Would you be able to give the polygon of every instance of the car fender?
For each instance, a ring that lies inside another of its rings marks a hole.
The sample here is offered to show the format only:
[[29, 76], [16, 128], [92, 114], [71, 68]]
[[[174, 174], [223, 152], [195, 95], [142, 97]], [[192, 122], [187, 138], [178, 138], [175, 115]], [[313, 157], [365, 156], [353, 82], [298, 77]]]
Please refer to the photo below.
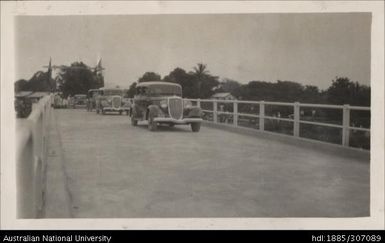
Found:
[[188, 117], [202, 117], [202, 112], [201, 108], [197, 107], [192, 107], [188, 113]]

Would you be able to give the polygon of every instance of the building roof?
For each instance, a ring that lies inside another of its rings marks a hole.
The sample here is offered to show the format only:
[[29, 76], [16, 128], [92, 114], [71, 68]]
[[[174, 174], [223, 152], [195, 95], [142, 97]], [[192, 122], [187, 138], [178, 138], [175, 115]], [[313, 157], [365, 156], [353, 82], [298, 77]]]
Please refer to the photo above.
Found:
[[222, 92], [218, 93], [214, 93], [216, 94], [212, 95], [212, 98], [223, 98], [228, 96], [232, 96], [231, 93], [227, 92]]

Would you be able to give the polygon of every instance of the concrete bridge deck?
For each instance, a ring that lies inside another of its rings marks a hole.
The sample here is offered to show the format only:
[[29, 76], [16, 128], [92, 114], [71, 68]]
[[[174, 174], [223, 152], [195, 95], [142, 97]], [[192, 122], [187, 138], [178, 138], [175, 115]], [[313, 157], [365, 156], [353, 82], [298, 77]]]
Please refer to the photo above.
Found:
[[200, 133], [192, 133], [189, 127], [181, 126], [172, 128], [164, 127], [155, 132], [149, 132], [145, 124], [134, 127], [130, 125], [129, 118], [124, 115], [100, 115], [82, 110], [54, 110], [55, 127], [51, 132], [49, 150], [50, 162], [47, 169], [47, 188], [44, 217], [50, 218], [67, 217], [83, 218], [178, 217], [357, 217], [369, 215], [370, 186], [369, 175], [369, 161], [364, 157], [349, 155], [349, 149], [330, 149], [326, 146], [299, 146], [293, 138], [292, 143], [256, 136], [258, 137], [202, 126]]

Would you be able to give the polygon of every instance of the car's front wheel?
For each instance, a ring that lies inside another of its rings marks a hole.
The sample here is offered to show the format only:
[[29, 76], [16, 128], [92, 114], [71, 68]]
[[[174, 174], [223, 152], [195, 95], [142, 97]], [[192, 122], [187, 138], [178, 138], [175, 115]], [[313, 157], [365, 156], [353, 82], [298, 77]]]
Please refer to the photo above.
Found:
[[201, 125], [201, 123], [199, 122], [195, 122], [197, 123], [191, 123], [191, 128], [193, 132], [199, 132]]

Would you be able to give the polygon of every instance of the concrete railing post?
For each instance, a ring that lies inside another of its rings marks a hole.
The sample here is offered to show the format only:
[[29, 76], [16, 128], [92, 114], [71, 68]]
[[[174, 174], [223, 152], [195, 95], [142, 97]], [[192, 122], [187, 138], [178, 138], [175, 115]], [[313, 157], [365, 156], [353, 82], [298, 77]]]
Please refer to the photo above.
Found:
[[201, 108], [201, 103], [199, 97], [197, 100], [197, 107]]
[[235, 99], [233, 102], [233, 124], [234, 126], [238, 126], [238, 103]]
[[213, 100], [213, 122], [216, 123], [217, 123], [217, 101], [215, 100]]
[[343, 123], [342, 136], [342, 145], [345, 146], [349, 146], [350, 134], [350, 128], [349, 130], [350, 124], [350, 109], [349, 105], [346, 105], [346, 103], [343, 107], [343, 118], [342, 125]]
[[294, 121], [293, 134], [295, 137], [299, 137], [300, 129], [300, 104], [299, 102], [295, 102], [294, 105]]
[[259, 129], [260, 131], [264, 131], [264, 125], [265, 109], [265, 102], [263, 101], [262, 100], [259, 104]]

